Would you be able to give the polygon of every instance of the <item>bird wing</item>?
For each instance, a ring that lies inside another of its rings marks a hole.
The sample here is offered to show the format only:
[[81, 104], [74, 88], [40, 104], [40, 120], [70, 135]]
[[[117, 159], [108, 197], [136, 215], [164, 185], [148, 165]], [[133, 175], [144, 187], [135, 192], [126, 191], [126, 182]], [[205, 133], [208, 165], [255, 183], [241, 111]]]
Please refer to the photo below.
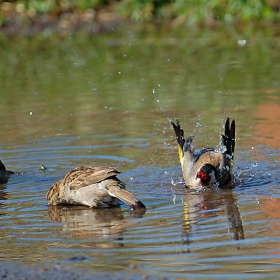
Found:
[[117, 175], [121, 173], [114, 168], [112, 167], [89, 166], [82, 166], [74, 169], [67, 174], [63, 180], [63, 184], [65, 185], [69, 185], [70, 186], [70, 190], [72, 190], [84, 187], [93, 184], [103, 181], [103, 180], [117, 176]]
[[225, 151], [223, 153], [218, 171], [219, 171], [219, 182], [222, 186], [228, 183], [231, 179], [231, 175], [233, 168], [234, 151], [235, 147], [235, 120], [232, 120], [231, 125], [230, 122], [230, 118], [227, 118], [225, 125], [225, 130], [223, 135], [221, 135], [221, 145], [225, 147]]
[[184, 131], [181, 127], [179, 121], [179, 119], [176, 119], [176, 124], [174, 124], [171, 120], [171, 123], [175, 132], [176, 137], [178, 145], [178, 149], [179, 157], [182, 168], [183, 168], [184, 164], [184, 162], [193, 162], [193, 156], [191, 148], [191, 144], [194, 137], [195, 136], [190, 135], [185, 141], [184, 135]]
[[180, 161], [184, 178], [186, 186], [187, 185], [191, 185], [196, 172], [195, 168], [194, 170], [195, 159], [192, 146], [191, 146], [194, 136], [190, 135], [185, 140], [184, 136], [184, 132], [180, 125], [178, 118], [175, 125], [172, 121], [171, 123], [175, 132], [178, 144], [178, 149]]
[[224, 135], [221, 135], [221, 143], [226, 149], [224, 153], [224, 161], [222, 165], [227, 166], [230, 168], [230, 172], [231, 170], [232, 172], [234, 155], [235, 143], [235, 120], [232, 120], [231, 125], [230, 124], [230, 120], [228, 117], [225, 124], [225, 130]]
[[176, 119], [176, 124], [174, 124], [171, 120], [171, 123], [175, 132], [176, 137], [178, 145], [178, 149], [179, 157], [181, 165], [183, 164], [183, 148], [185, 141], [184, 136], [184, 132], [180, 125], [179, 120], [180, 119]]

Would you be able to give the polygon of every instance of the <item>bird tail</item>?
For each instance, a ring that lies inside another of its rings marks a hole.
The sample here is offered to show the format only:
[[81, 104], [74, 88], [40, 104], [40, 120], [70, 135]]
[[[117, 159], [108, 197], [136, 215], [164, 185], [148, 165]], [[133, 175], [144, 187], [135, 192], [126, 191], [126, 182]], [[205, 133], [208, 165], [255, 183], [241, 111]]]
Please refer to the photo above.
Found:
[[224, 135], [222, 135], [222, 143], [226, 148], [226, 154], [230, 161], [231, 171], [233, 167], [234, 152], [235, 146], [235, 120], [232, 120], [231, 125], [230, 122], [230, 118], [228, 117], [225, 124], [225, 130]]
[[183, 154], [184, 154], [183, 150], [185, 142], [184, 135], [184, 131], [181, 127], [179, 121], [179, 119], [176, 119], [176, 124], [175, 124], [171, 121], [170, 121], [172, 125], [175, 132], [176, 137], [178, 145], [178, 151], [181, 165], [183, 166]]
[[112, 181], [107, 189], [107, 190], [110, 195], [117, 198], [127, 204], [130, 208], [135, 210], [141, 208], [146, 209], [145, 205], [134, 196], [134, 195], [123, 188], [125, 186], [121, 185], [120, 187], [121, 181], [117, 182], [118, 181]]

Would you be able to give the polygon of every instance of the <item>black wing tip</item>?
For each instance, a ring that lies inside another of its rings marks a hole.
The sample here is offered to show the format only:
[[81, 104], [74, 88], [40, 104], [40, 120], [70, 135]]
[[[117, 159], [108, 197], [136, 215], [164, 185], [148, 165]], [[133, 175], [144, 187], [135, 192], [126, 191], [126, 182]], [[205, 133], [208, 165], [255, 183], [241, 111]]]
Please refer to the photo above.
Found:
[[176, 128], [180, 129], [181, 128], [180, 123], [178, 118], [176, 118], [175, 120], [175, 124], [172, 120], [169, 120], [172, 125], [174, 129]]
[[185, 142], [184, 135], [184, 130], [181, 128], [180, 123], [178, 118], [175, 119], [176, 125], [174, 122], [170, 121], [171, 125], [172, 124], [176, 137], [178, 144], [183, 148]]
[[225, 126], [231, 127], [234, 126], [235, 128], [235, 119], [232, 119], [231, 124], [230, 123], [230, 117], [227, 117], [225, 124]]
[[227, 154], [231, 155], [233, 158], [233, 155], [235, 147], [235, 120], [233, 119], [230, 124], [230, 117], [227, 117], [225, 124], [225, 130], [224, 135], [222, 135], [223, 140], [225, 147], [226, 145], [227, 150]]

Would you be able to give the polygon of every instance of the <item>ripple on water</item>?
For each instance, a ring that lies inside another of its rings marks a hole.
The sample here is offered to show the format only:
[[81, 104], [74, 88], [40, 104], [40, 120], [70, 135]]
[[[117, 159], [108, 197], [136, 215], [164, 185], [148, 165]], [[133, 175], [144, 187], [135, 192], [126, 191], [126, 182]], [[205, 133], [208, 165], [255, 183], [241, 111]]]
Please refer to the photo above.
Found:
[[[156, 165], [138, 165], [125, 171], [119, 177], [127, 183], [127, 188], [146, 204], [147, 210], [143, 217], [134, 216], [124, 204], [117, 208], [109, 209], [90, 209], [86, 207], [48, 206], [45, 197], [47, 190], [58, 179], [62, 177], [72, 168], [89, 159], [109, 161], [113, 164], [118, 163], [134, 164], [132, 159], [125, 157], [101, 155], [80, 155], [86, 150], [99, 150], [112, 145], [78, 147], [74, 145], [54, 149], [46, 149], [39, 147], [31, 152], [27, 149], [22, 148], [13, 151], [9, 157], [11, 162], [17, 158], [20, 162], [19, 169], [23, 169], [23, 174], [13, 176], [10, 181], [2, 190], [1, 211], [2, 259], [16, 260], [20, 254], [26, 263], [71, 263], [72, 267], [87, 268], [102, 271], [109, 266], [112, 271], [124, 270], [130, 265], [136, 266], [136, 272], [166, 275], [170, 277], [204, 277], [206, 273], [208, 279], [223, 279], [229, 277], [248, 279], [256, 279], [257, 273], [274, 276], [280, 265], [280, 228], [277, 224], [279, 219], [269, 207], [271, 202], [277, 205], [280, 196], [279, 185], [275, 179], [279, 173], [279, 168], [272, 156], [267, 160], [262, 161], [257, 164], [246, 159], [242, 162], [242, 154], [235, 166], [236, 178], [235, 189], [190, 192], [182, 183], [180, 166], [163, 168]], [[48, 168], [43, 172], [39, 170], [38, 161], [45, 163]], [[120, 141], [115, 145], [126, 145]], [[59, 163], [52, 162], [59, 157]], [[140, 139], [138, 143], [146, 139]]]

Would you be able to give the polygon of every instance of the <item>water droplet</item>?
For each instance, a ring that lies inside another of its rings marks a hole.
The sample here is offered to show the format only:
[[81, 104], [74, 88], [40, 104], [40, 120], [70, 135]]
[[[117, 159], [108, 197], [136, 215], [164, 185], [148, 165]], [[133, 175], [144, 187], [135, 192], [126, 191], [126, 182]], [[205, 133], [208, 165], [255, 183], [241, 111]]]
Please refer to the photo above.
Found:
[[173, 203], [176, 204], [176, 196], [177, 195], [173, 194]]
[[237, 42], [239, 46], [243, 46], [246, 45], [247, 41], [245, 40], [238, 40]]
[[225, 145], [219, 144], [216, 148], [216, 150], [214, 151], [218, 152], [223, 153], [227, 151], [227, 149]]

